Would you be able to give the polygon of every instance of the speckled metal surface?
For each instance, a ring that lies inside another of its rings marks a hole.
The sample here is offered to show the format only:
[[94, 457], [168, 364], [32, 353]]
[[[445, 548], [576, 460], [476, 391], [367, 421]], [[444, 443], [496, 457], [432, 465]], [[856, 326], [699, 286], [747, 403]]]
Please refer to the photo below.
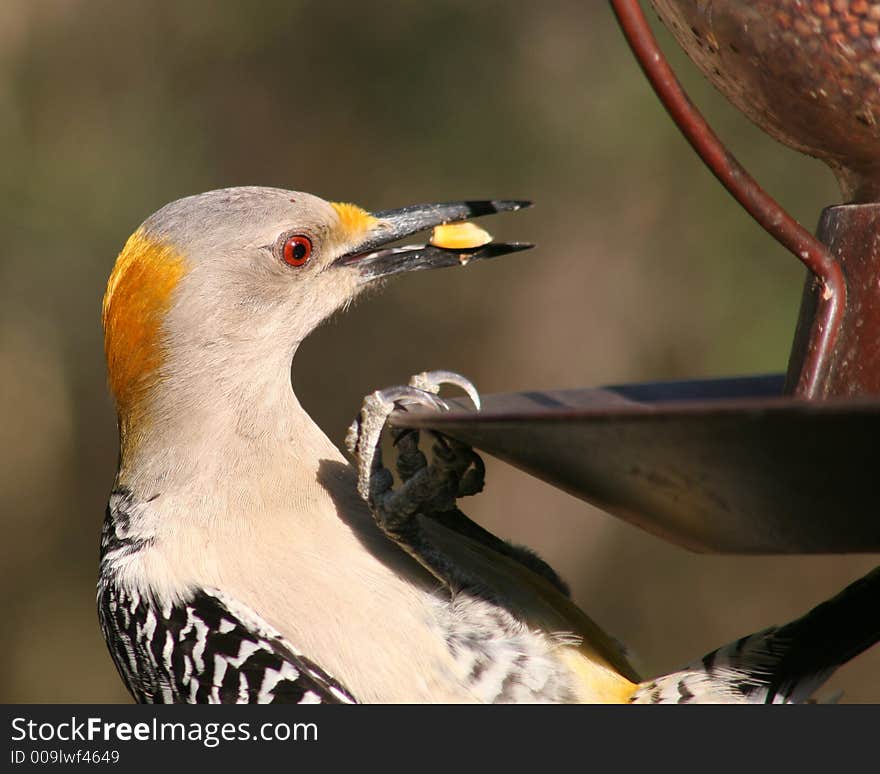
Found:
[[785, 144], [826, 161], [835, 170], [847, 201], [880, 201], [880, 0], [652, 0], [653, 6], [684, 49], [716, 87], [757, 124]]

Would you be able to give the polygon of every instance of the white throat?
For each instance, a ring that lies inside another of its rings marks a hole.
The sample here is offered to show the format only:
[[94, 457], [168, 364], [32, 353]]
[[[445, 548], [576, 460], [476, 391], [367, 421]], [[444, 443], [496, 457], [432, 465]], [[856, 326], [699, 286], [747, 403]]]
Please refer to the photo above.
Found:
[[130, 488], [146, 486], [150, 479], [174, 485], [191, 485], [206, 475], [216, 482], [249, 472], [268, 462], [281, 446], [294, 451], [299, 444], [316, 442], [314, 436], [324, 436], [301, 406], [291, 386], [290, 365], [295, 348], [285, 350], [274, 341], [275, 353], [267, 347], [242, 354], [229, 349], [206, 345], [176, 350], [176, 356], [163, 366], [161, 377], [149, 398], [145, 426], [139, 429], [137, 443], [125, 453], [122, 463], [122, 484]]

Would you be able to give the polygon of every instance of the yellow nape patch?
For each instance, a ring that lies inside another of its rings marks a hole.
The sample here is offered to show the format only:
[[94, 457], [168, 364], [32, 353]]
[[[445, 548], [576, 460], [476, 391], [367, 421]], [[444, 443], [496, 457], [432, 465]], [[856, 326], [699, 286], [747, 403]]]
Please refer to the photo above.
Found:
[[346, 241], [359, 239], [378, 224], [378, 220], [371, 214], [355, 204], [331, 202], [331, 206], [335, 209], [339, 218], [342, 232], [342, 238]]
[[169, 246], [157, 242], [138, 230], [129, 239], [118, 257], [108, 283], [103, 302], [102, 316], [109, 383], [117, 403], [123, 437], [142, 418], [144, 394], [154, 380], [163, 358], [160, 336], [161, 324], [170, 305], [172, 293], [186, 270], [182, 256]]

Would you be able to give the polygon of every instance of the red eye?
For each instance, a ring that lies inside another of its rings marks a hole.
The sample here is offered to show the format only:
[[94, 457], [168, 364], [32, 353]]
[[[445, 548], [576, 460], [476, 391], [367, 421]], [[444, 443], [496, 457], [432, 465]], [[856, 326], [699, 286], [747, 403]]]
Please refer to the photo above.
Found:
[[291, 266], [298, 267], [303, 265], [309, 260], [312, 250], [312, 244], [310, 239], [304, 236], [297, 235], [288, 237], [283, 246], [282, 253], [284, 261]]

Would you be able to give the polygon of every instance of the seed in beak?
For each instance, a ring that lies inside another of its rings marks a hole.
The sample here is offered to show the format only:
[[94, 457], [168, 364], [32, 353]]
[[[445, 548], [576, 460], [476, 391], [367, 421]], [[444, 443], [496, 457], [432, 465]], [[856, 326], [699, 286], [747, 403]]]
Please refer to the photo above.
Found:
[[431, 245], [439, 248], [452, 250], [463, 249], [471, 249], [487, 244], [492, 241], [492, 236], [483, 229], [470, 222], [461, 222], [441, 225], [434, 227], [430, 240]]

